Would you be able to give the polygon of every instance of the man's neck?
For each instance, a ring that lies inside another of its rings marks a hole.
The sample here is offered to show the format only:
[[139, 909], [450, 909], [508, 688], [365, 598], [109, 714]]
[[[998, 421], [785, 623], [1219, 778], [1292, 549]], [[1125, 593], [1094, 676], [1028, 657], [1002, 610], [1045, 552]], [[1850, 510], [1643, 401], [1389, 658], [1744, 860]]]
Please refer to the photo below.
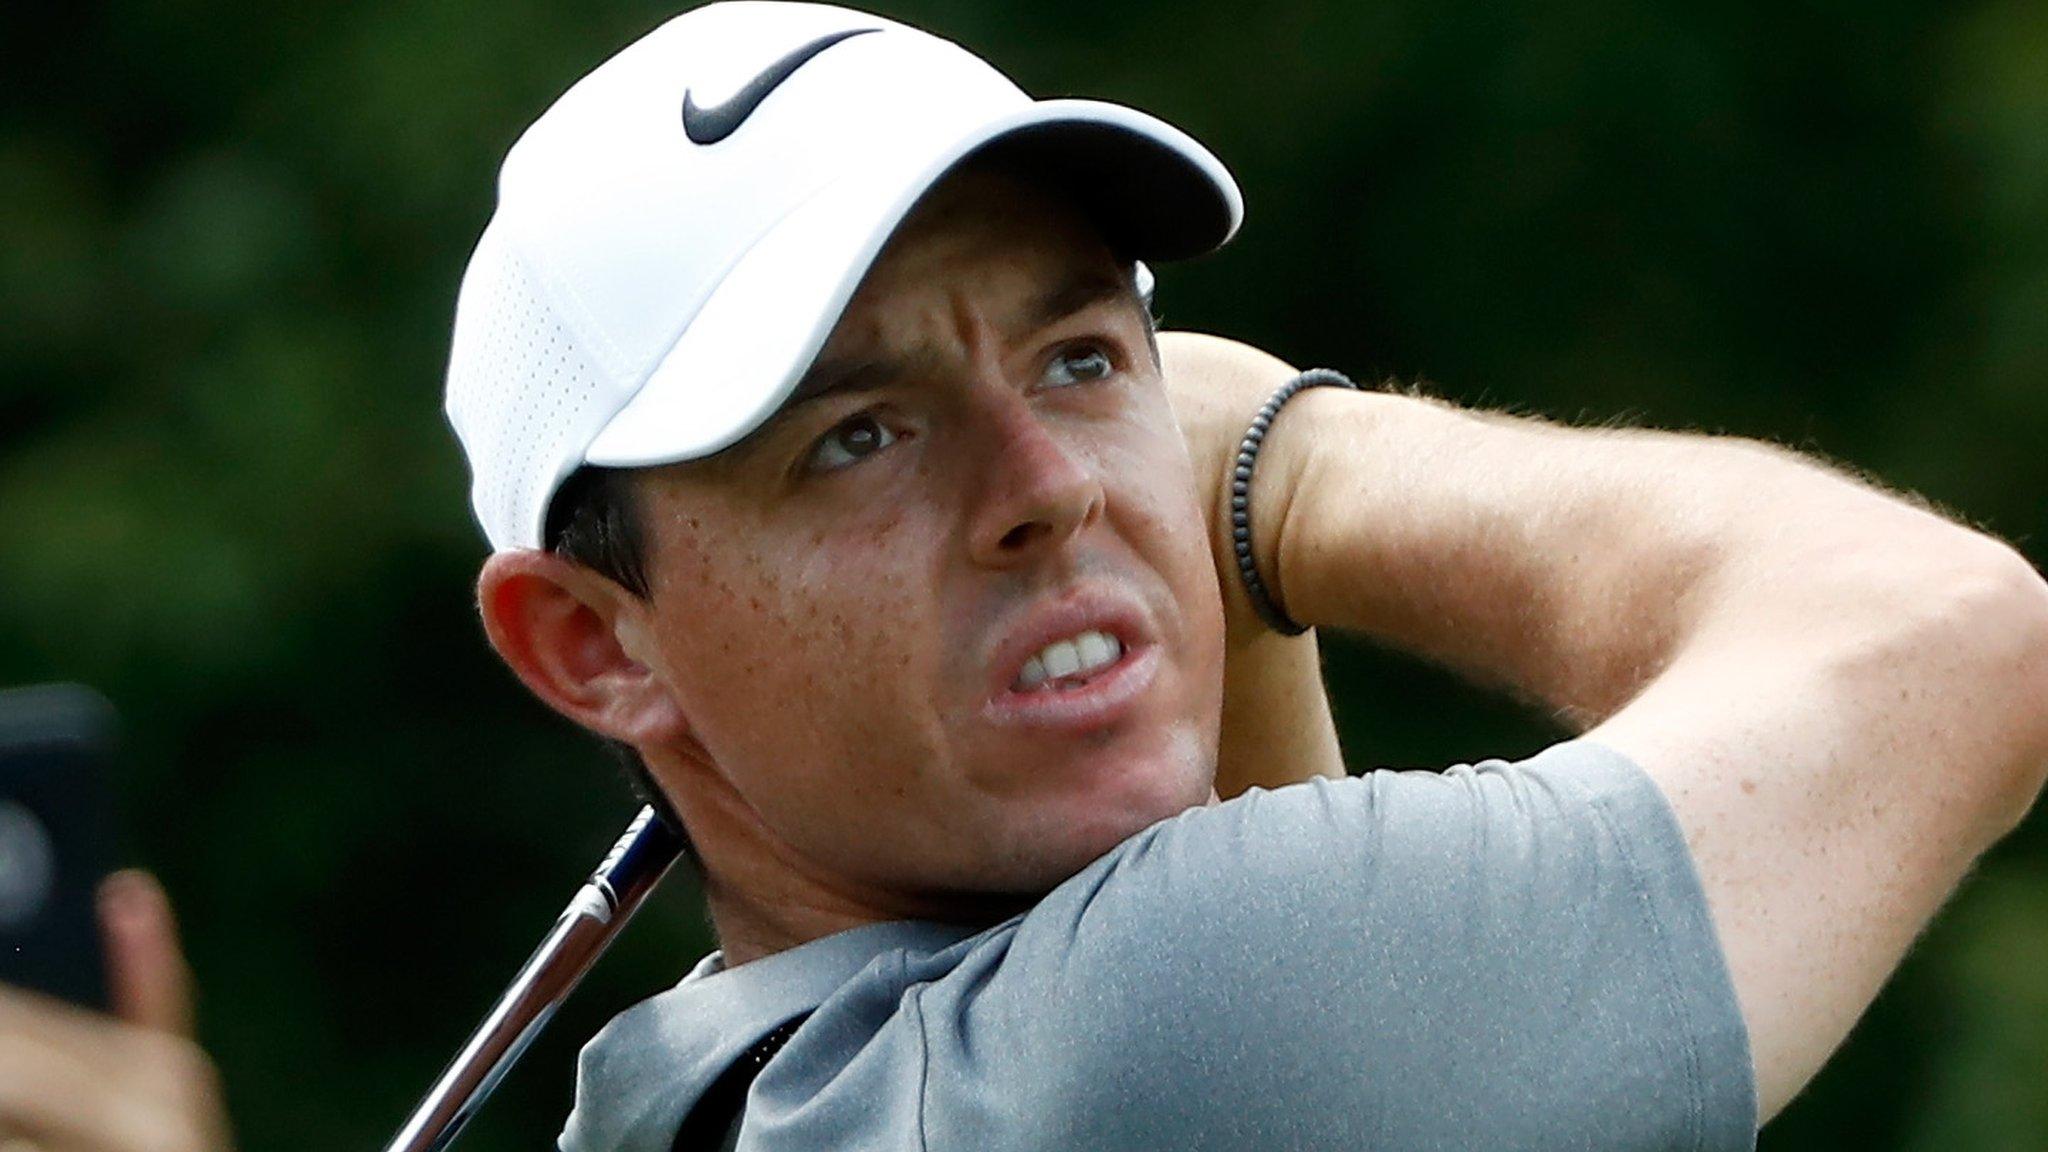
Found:
[[1040, 896], [966, 892], [925, 896], [855, 883], [815, 865], [779, 838], [719, 775], [706, 765], [653, 755], [643, 749], [658, 780], [694, 775], [693, 786], [668, 791], [703, 860], [705, 900], [728, 968], [868, 924], [901, 921], [931, 921], [981, 928], [1000, 923], [1033, 905]]

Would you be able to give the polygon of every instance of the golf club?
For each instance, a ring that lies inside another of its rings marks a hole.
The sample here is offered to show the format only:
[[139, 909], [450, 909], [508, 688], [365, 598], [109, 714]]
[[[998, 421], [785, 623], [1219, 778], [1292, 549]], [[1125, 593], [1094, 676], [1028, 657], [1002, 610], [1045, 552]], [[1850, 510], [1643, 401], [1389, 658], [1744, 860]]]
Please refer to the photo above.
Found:
[[447, 1148], [603, 952], [674, 863], [685, 841], [650, 807], [644, 807], [580, 889], [543, 940], [390, 1143], [385, 1152], [429, 1152]]

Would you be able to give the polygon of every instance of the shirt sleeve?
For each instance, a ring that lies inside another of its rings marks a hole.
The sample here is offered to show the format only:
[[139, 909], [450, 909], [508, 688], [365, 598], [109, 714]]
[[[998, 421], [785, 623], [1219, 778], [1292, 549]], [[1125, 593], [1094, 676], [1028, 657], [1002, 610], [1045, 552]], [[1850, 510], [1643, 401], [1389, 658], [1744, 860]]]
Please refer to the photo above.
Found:
[[1517, 764], [1495, 761], [1438, 772], [1389, 772], [1257, 792], [1159, 824], [1083, 872], [944, 978], [912, 990], [925, 1044], [920, 1125], [928, 1148], [1033, 1148], [1744, 1149], [1754, 1147], [1755, 1093], [1746, 1032], [1686, 844], [1657, 786], [1633, 763], [1600, 745], [1573, 741]]

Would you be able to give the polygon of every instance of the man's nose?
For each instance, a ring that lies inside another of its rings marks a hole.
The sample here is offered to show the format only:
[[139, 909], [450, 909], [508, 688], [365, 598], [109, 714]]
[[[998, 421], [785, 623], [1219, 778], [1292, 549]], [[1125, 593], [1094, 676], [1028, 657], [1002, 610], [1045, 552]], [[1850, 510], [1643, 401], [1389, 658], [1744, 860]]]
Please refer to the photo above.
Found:
[[971, 477], [968, 483], [974, 502], [970, 512], [969, 547], [975, 562], [992, 567], [1010, 567], [1028, 563], [1055, 551], [1101, 517], [1106, 497], [1097, 473], [1084, 456], [1021, 395], [1006, 391], [985, 399], [978, 414], [986, 435], [977, 437], [977, 459], [968, 460]]

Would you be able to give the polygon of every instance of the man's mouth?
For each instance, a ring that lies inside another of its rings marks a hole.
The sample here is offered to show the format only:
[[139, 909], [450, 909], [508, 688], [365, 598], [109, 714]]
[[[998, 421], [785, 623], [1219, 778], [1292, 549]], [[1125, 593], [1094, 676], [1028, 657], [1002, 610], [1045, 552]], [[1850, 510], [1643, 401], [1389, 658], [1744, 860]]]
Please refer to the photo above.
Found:
[[1026, 660], [1011, 688], [1018, 692], [1058, 691], [1084, 685], [1095, 675], [1115, 665], [1123, 655], [1123, 645], [1113, 634], [1099, 630], [1088, 630], [1073, 636], [1051, 642]]
[[1055, 598], [1039, 601], [1026, 613], [1003, 622], [1000, 642], [985, 659], [991, 665], [984, 711], [988, 720], [1011, 730], [1070, 736], [1098, 733], [1125, 723], [1141, 711], [1164, 664], [1166, 650], [1142, 605], [1113, 589], [1076, 587]]

